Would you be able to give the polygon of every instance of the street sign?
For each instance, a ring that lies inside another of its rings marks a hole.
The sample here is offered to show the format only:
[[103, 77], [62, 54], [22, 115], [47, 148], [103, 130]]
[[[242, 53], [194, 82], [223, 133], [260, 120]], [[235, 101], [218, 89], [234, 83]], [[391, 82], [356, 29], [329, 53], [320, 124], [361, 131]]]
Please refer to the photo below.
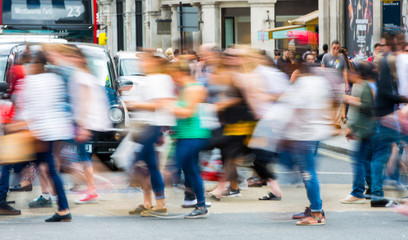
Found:
[[[182, 17], [182, 31], [185, 32], [198, 32], [199, 30], [199, 26], [198, 9], [197, 7], [187, 6], [181, 6], [181, 10], [182, 14], [181, 19]], [[178, 20], [178, 29], [180, 32], [180, 7], [179, 7], [177, 12], [178, 16], [177, 18]]]

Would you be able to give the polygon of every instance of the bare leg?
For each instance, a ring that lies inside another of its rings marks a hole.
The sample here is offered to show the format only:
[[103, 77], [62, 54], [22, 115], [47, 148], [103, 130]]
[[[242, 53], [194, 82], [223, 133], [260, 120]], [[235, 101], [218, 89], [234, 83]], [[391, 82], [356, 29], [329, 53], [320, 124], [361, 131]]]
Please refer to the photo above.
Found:
[[84, 170], [85, 180], [87, 184], [88, 190], [91, 194], [95, 194], [96, 192], [94, 176], [94, 171], [92, 166], [86, 166]]
[[154, 208], [159, 209], [166, 208], [165, 199], [156, 199], [156, 207]]
[[42, 193], [44, 194], [48, 194], [51, 190], [54, 194], [53, 188], [51, 184], [50, 180], [47, 174], [48, 169], [47, 168], [45, 164], [40, 164], [38, 168], [39, 168], [38, 175], [40, 183]]
[[272, 194], [276, 196], [277, 197], [281, 197], [282, 194], [281, 191], [280, 187], [277, 181], [272, 179], [268, 179], [268, 184], [271, 190]]
[[238, 180], [232, 180], [234, 181], [230, 181], [230, 188], [233, 190], [238, 190], [239, 188], [238, 184]]

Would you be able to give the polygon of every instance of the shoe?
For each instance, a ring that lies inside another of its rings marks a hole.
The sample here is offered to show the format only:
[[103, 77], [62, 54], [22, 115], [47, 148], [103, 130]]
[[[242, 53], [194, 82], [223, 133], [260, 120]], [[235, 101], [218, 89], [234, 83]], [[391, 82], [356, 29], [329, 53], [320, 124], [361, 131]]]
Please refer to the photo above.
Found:
[[[184, 200], [183, 204], [180, 206], [183, 208], [193, 208], [197, 207], [197, 199], [193, 200]], [[211, 207], [212, 203], [211, 205], [211, 202], [205, 202], [206, 207]]]
[[408, 216], [408, 206], [406, 205], [397, 205], [399, 206], [394, 206], [394, 210], [398, 213], [403, 215]]
[[266, 181], [261, 179], [262, 178], [256, 178], [252, 177], [247, 180], [248, 186], [249, 187], [263, 187], [261, 186], [266, 185]]
[[69, 213], [65, 215], [60, 215], [57, 213], [55, 213], [52, 217], [45, 220], [45, 222], [70, 222], [72, 221], [72, 217], [70, 213]]
[[1, 202], [0, 200], [0, 215], [21, 215], [21, 211], [12, 207], [8, 204], [6, 200], [2, 200]]
[[[300, 219], [311, 216], [311, 209], [310, 207], [306, 207], [304, 212], [302, 212], [292, 215], [292, 219]], [[325, 214], [323, 210], [322, 211], [323, 216], [325, 216]]]
[[373, 200], [372, 198], [370, 203], [371, 207], [390, 207], [394, 205], [396, 205], [396, 203], [392, 201], [385, 198], [381, 199], [379, 199]]
[[167, 212], [167, 208], [162, 208], [156, 209], [152, 208], [141, 212], [140, 216], [143, 217], [162, 216], [166, 216], [168, 215]]
[[12, 192], [17, 192], [28, 191], [32, 191], [33, 187], [31, 183], [30, 184], [23, 187], [20, 185], [22, 184], [18, 184], [8, 189]]
[[184, 200], [183, 204], [180, 206], [183, 208], [195, 208], [197, 204], [197, 199], [193, 199], [195, 200]]
[[296, 225], [301, 226], [314, 226], [325, 225], [325, 216], [323, 215], [320, 216], [322, 217], [319, 217], [315, 215], [317, 213], [311, 213], [311, 216], [304, 218], [297, 222]]
[[145, 208], [143, 204], [140, 204], [136, 209], [129, 211], [129, 215], [139, 215], [144, 211], [145, 211], [149, 209]]
[[184, 216], [184, 218], [189, 219], [205, 218], [206, 217], [209, 215], [208, 211], [206, 207], [202, 207], [204, 208], [196, 208], [190, 213]]
[[229, 186], [226, 191], [221, 195], [224, 197], [239, 197], [241, 196], [240, 191], [239, 189], [235, 190], [232, 190]]
[[42, 195], [34, 201], [29, 203], [29, 207], [32, 208], [48, 208], [53, 207], [53, 204], [51, 199], [45, 199]]
[[281, 199], [281, 197], [277, 197], [271, 192], [266, 196], [261, 197], [263, 198], [259, 198], [259, 200], [271, 200], [280, 201]]
[[77, 204], [95, 203], [99, 202], [98, 201], [98, 196], [95, 192], [95, 194], [92, 194], [88, 192], [86, 194], [81, 197], [81, 198], [74, 201]]
[[365, 198], [358, 198], [354, 196], [350, 195], [344, 199], [340, 200], [341, 203], [346, 204], [363, 204], [367, 201], [366, 200]]

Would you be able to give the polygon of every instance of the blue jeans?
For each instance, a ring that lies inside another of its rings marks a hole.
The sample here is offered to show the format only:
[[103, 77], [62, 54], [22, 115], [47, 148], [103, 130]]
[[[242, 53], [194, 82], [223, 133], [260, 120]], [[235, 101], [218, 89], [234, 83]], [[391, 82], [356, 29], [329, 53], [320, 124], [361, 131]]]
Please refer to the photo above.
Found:
[[141, 150], [137, 155], [137, 161], [141, 160], [145, 162], [147, 165], [151, 180], [152, 188], [156, 199], [165, 199], [164, 188], [164, 181], [159, 169], [159, 166], [155, 150], [154, 145], [158, 140], [161, 135], [161, 131], [160, 127], [154, 126], [148, 126], [143, 133], [144, 133], [142, 137], [135, 141], [144, 146]]
[[373, 146], [374, 150], [371, 165], [371, 173], [372, 179], [371, 190], [372, 200], [375, 200], [384, 198], [383, 186], [384, 174], [384, 170], [387, 163], [391, 154], [392, 147], [392, 143], [398, 141], [400, 137], [400, 133], [393, 129], [384, 126], [379, 123], [377, 125], [376, 132], [373, 137]]
[[9, 189], [9, 185], [10, 171], [13, 165], [3, 165], [1, 168], [0, 188], [0, 201], [6, 200], [8, 191]]
[[301, 172], [304, 183], [306, 188], [307, 196], [309, 200], [312, 213], [313, 212], [322, 212], [322, 201], [320, 197], [320, 190], [319, 183], [316, 171], [315, 151], [317, 142], [315, 141], [285, 141], [281, 147], [280, 157], [282, 161], [288, 164], [288, 162], [292, 162], [298, 166]]
[[175, 157], [176, 155], [176, 163], [179, 170], [183, 170], [185, 178], [191, 187], [192, 187], [197, 198], [197, 207], [205, 207], [205, 203], [204, 188], [203, 181], [200, 175], [199, 162], [199, 153], [206, 145], [206, 139], [177, 139], [176, 150]]
[[371, 160], [373, 153], [373, 148], [371, 139], [362, 139], [359, 143], [358, 149], [355, 153], [353, 167], [353, 185], [351, 195], [358, 198], [363, 198], [365, 197], [364, 193], [365, 189], [365, 182], [371, 188]]
[[67, 200], [63, 186], [63, 183], [56, 170], [56, 168], [53, 153], [53, 148], [54, 142], [45, 142], [49, 144], [49, 146], [46, 152], [41, 152], [37, 153], [37, 161], [40, 163], [46, 163], [48, 167], [48, 173], [54, 184], [54, 187], [56, 191], [58, 199], [58, 210], [60, 211], [69, 209], [68, 203]]

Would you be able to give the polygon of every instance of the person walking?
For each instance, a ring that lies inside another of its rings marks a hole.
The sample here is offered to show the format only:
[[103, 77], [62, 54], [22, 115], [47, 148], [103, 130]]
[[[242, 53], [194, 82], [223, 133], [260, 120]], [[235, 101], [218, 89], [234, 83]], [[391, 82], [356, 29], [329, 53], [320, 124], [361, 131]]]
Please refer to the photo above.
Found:
[[207, 95], [207, 91], [205, 87], [202, 83], [198, 83], [190, 74], [190, 69], [187, 61], [180, 60], [179, 62], [171, 64], [169, 68], [169, 72], [172, 77], [175, 84], [180, 87], [178, 99], [176, 104], [167, 105], [171, 111], [178, 118], [174, 130], [176, 141], [177, 139], [175, 153], [176, 163], [179, 171], [183, 171], [186, 180], [193, 189], [197, 199], [197, 204], [194, 210], [185, 216], [185, 218], [202, 218], [207, 216], [208, 212], [205, 201], [204, 188], [203, 180], [200, 175], [199, 162], [199, 153], [207, 145], [207, 139], [211, 137], [211, 131], [201, 127], [200, 120], [200, 116], [198, 110], [198, 105], [206, 101]]
[[165, 74], [165, 69], [167, 60], [158, 55], [156, 55], [152, 52], [147, 52], [139, 55], [142, 59], [142, 68], [147, 76], [138, 88], [139, 93], [139, 100], [126, 102], [127, 108], [132, 111], [135, 117], [131, 124], [135, 130], [139, 130], [141, 132], [134, 135], [132, 140], [143, 146], [137, 154], [136, 161], [144, 161], [147, 165], [150, 176], [152, 189], [155, 195], [156, 206], [152, 206], [152, 195], [149, 189], [144, 188], [144, 203], [128, 213], [135, 215], [139, 214], [143, 217], [148, 217], [154, 215], [167, 215], [167, 210], [165, 200], [164, 181], [159, 169], [159, 162], [157, 159], [154, 145], [158, 141], [162, 134], [161, 127], [173, 125], [169, 112], [163, 111], [163, 101], [174, 99], [174, 84], [169, 75]]
[[67, 83], [57, 75], [53, 73], [47, 73], [44, 67], [47, 62], [45, 55], [40, 51], [31, 52], [30, 69], [30, 75], [26, 77], [26, 87], [24, 93], [23, 117], [27, 124], [27, 128], [33, 133], [35, 138], [39, 140], [39, 145], [42, 147], [38, 150], [37, 159], [39, 163], [44, 162], [48, 167], [48, 171], [58, 198], [58, 211], [51, 217], [45, 220], [47, 222], [63, 222], [71, 221], [72, 217], [70, 213], [69, 208], [62, 181], [56, 169], [53, 153], [53, 149], [56, 141], [71, 140], [74, 136], [73, 117], [69, 107], [69, 103], [66, 96], [68, 95]]

